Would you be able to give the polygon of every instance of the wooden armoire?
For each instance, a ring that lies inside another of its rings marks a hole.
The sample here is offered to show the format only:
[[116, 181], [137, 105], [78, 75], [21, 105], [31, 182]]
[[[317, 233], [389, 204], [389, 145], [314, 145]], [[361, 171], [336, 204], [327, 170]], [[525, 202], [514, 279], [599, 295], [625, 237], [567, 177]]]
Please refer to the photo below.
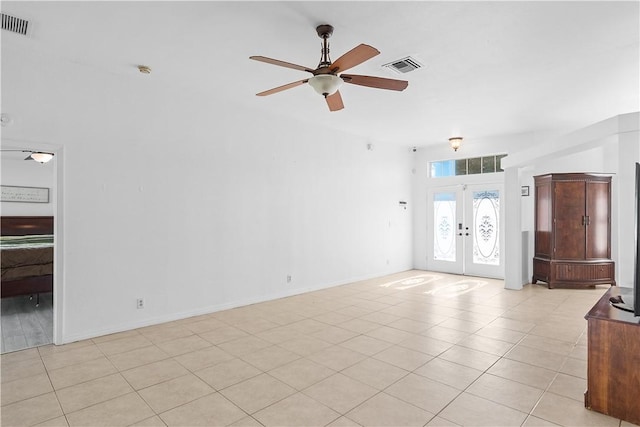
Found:
[[611, 223], [611, 176], [579, 173], [565, 173], [535, 176], [535, 255], [533, 261], [533, 285], [538, 281], [547, 282], [549, 289], [559, 285], [570, 287], [583, 287], [604, 284], [615, 285], [615, 272], [614, 263], [611, 259]]

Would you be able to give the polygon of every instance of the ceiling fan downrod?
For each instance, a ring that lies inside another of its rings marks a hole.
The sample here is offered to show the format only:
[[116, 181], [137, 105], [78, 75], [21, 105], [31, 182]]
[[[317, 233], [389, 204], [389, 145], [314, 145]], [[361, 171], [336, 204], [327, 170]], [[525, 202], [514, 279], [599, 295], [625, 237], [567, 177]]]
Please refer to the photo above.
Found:
[[322, 46], [321, 55], [321, 59], [318, 68], [328, 67], [331, 65], [331, 61], [329, 57], [329, 47], [328, 38], [331, 37], [334, 28], [331, 25], [325, 24], [319, 25], [316, 29], [318, 36], [323, 39]]

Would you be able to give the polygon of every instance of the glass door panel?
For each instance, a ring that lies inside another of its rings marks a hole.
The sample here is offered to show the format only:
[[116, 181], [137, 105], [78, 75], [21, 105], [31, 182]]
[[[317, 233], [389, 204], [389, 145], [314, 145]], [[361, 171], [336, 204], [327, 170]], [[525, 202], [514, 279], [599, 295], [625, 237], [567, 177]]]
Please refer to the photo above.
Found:
[[456, 192], [443, 192], [434, 194], [434, 259], [437, 260], [456, 262]]
[[429, 210], [431, 218], [428, 229], [429, 253], [427, 264], [429, 269], [437, 271], [462, 274], [463, 270], [463, 253], [459, 234], [462, 220], [461, 216], [462, 192], [461, 187], [448, 187], [429, 192]]
[[465, 192], [466, 208], [465, 213], [465, 225], [469, 224], [470, 232], [465, 237], [465, 274], [478, 276], [503, 278], [504, 274], [503, 257], [501, 248], [503, 240], [501, 231], [503, 220], [501, 213], [502, 209], [501, 199], [503, 192], [501, 185], [468, 186]]
[[499, 265], [500, 259], [499, 255], [500, 251], [499, 232], [499, 218], [500, 200], [499, 191], [474, 191], [472, 196], [473, 200], [473, 263], [487, 265]]

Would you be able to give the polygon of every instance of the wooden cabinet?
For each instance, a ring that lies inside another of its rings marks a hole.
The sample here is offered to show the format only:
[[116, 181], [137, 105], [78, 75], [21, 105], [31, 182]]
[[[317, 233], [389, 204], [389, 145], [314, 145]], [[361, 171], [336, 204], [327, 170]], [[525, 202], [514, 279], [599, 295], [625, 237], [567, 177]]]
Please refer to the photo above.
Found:
[[634, 317], [633, 313], [620, 310], [612, 306], [608, 300], [612, 297], [622, 296], [623, 300], [631, 300], [633, 290], [629, 288], [611, 287], [585, 317], [588, 323], [587, 388], [585, 395], [585, 407], [640, 426], [640, 406], [637, 399], [640, 392], [640, 326], [640, 317]]
[[569, 174], [551, 174], [534, 177], [535, 181], [535, 251], [532, 282], [545, 281], [550, 289], [558, 285], [580, 287], [607, 284], [615, 285], [615, 270], [611, 255], [610, 237], [611, 177], [591, 174], [571, 173]]

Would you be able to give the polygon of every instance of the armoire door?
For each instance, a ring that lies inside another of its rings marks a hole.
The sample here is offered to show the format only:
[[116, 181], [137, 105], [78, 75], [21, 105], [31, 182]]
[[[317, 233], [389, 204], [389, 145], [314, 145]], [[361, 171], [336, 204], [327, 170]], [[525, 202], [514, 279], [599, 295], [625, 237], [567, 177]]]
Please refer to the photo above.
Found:
[[610, 247], [609, 243], [610, 223], [609, 213], [610, 209], [609, 202], [610, 204], [610, 185], [606, 182], [587, 182], [586, 187], [586, 257], [588, 259], [603, 259], [610, 258]]
[[555, 220], [554, 229], [554, 256], [556, 259], [579, 260], [584, 260], [586, 255], [585, 245], [586, 239], [585, 214], [586, 198], [584, 181], [563, 181], [554, 183], [554, 216]]
[[553, 243], [552, 238], [553, 234], [552, 201], [552, 187], [550, 181], [543, 183], [536, 182], [535, 191], [535, 256], [550, 258], [553, 256]]

